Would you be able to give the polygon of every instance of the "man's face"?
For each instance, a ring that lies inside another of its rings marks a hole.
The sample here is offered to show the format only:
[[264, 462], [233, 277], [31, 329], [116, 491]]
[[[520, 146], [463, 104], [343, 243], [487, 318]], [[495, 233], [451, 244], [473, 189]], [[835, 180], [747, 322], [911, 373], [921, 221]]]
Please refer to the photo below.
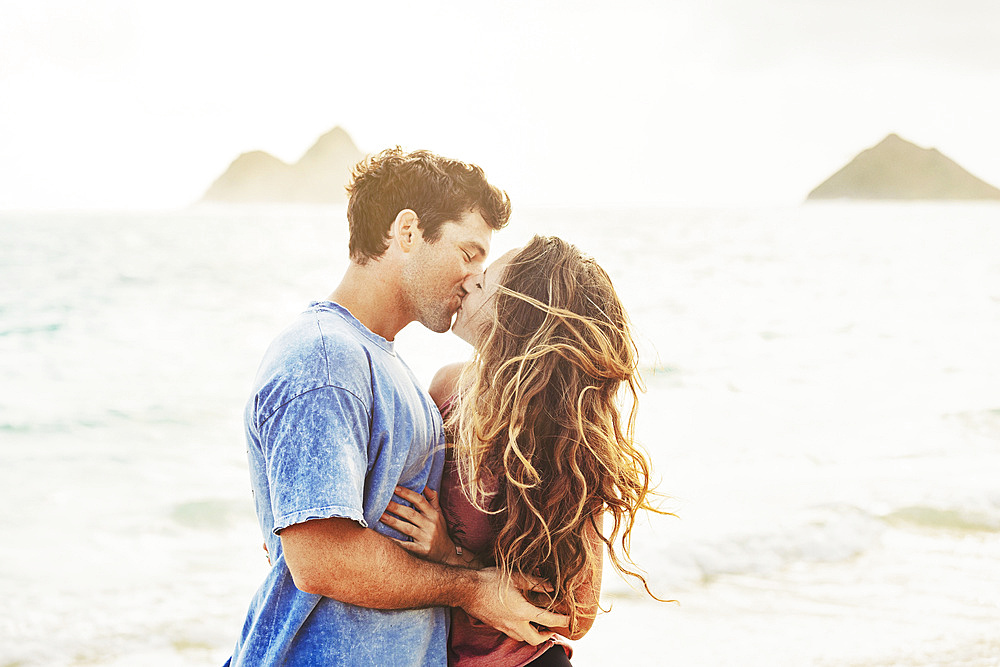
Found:
[[462, 215], [457, 221], [443, 223], [439, 239], [435, 243], [421, 242], [403, 270], [403, 289], [413, 310], [414, 318], [433, 331], [441, 333], [448, 330], [465, 294], [463, 283], [471, 276], [482, 272], [484, 262], [489, 250], [492, 232], [480, 213], [471, 211]]

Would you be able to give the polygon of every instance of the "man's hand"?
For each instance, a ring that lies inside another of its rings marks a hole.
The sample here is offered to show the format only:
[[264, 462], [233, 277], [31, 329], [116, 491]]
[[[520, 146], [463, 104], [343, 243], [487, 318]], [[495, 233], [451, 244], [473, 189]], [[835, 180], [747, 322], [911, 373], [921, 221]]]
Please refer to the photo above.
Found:
[[505, 582], [495, 567], [476, 571], [477, 581], [476, 592], [471, 599], [461, 606], [470, 615], [517, 640], [537, 645], [551, 638], [555, 633], [547, 628], [568, 626], [570, 617], [534, 607], [522, 594], [522, 590], [544, 590], [550, 586], [541, 580], [515, 575], [509, 583]]

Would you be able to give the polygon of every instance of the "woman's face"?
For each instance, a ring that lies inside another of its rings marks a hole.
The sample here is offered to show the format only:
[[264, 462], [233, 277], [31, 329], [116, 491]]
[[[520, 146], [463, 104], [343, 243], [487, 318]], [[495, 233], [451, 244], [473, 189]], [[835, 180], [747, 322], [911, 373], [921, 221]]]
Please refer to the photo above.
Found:
[[476, 347], [491, 325], [493, 299], [500, 279], [509, 261], [519, 252], [521, 248], [516, 248], [507, 252], [496, 260], [480, 274], [471, 276], [463, 285], [467, 293], [463, 299], [452, 327], [453, 333], [472, 345]]

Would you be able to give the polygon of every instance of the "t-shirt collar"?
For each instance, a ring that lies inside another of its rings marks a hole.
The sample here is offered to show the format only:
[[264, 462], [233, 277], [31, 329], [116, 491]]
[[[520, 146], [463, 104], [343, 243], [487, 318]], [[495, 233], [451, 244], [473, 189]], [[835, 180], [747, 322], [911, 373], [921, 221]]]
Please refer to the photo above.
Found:
[[325, 300], [323, 301], [315, 301], [310, 304], [311, 308], [319, 309], [333, 312], [338, 314], [361, 334], [389, 353], [395, 356], [394, 341], [389, 341], [370, 330], [355, 317], [351, 312], [341, 305], [335, 302]]

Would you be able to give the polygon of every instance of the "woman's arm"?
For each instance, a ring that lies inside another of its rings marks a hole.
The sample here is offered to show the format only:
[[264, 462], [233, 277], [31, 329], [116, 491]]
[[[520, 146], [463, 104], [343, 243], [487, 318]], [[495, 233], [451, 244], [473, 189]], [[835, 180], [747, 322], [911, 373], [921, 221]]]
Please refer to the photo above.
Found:
[[462, 361], [444, 366], [436, 373], [432, 380], [428, 389], [428, 392], [439, 409], [457, 393], [459, 379], [466, 364]]

